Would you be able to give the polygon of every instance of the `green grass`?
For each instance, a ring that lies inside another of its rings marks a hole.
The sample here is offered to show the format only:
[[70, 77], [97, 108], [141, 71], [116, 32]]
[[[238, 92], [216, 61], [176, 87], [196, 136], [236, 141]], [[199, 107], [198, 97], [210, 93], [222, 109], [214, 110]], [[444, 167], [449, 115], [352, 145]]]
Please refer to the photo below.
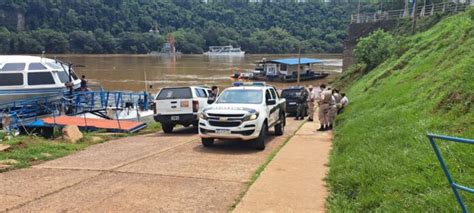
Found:
[[[75, 144], [67, 143], [59, 137], [55, 139], [47, 139], [37, 136], [20, 136], [14, 137], [9, 140], [4, 139], [1, 143], [11, 145], [10, 149], [4, 152], [0, 152], [0, 160], [12, 159], [18, 162], [9, 169], [0, 170], [0, 172], [3, 172], [15, 169], [28, 167], [42, 162], [59, 158], [84, 149], [91, 145], [104, 142], [118, 138], [144, 134], [154, 133], [161, 130], [161, 125], [156, 122], [151, 122], [146, 128], [137, 133], [129, 134], [122, 133], [120, 134], [104, 134], [104, 132], [96, 132], [84, 133], [84, 138]], [[94, 137], [100, 138], [100, 141], [93, 141]], [[0, 138], [5, 138], [2, 134]]]
[[[460, 210], [426, 136], [427, 132], [470, 138], [474, 138], [474, 115], [472, 109], [474, 97], [474, 10], [444, 19], [430, 29], [409, 37], [400, 37], [406, 50], [399, 56], [394, 56], [375, 69], [364, 75], [357, 73], [347, 73], [343, 75], [346, 91], [351, 102], [343, 114], [338, 116], [333, 149], [331, 154], [328, 181], [331, 191], [327, 206], [330, 211], [383, 212], [452, 212]], [[461, 183], [474, 187], [474, 145], [442, 143], [441, 149], [454, 178]], [[467, 205], [474, 209], [474, 194], [462, 193]]]

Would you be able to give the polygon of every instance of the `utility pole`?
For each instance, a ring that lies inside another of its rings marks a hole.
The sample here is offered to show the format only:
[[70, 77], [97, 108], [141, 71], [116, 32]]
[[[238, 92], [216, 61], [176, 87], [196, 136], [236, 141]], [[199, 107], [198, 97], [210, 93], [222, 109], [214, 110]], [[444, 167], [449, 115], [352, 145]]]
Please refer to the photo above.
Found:
[[297, 85], [300, 86], [300, 68], [301, 64], [300, 66], [301, 56], [301, 44], [299, 44], [298, 51], [298, 58], [297, 73]]
[[357, 23], [360, 23], [360, 17], [359, 19], [360, 15], [360, 0], [358, 0], [357, 11]]
[[405, 0], [404, 3], [404, 15], [402, 16], [406, 17], [409, 16], [409, 5], [408, 7], [409, 3], [409, 0]]

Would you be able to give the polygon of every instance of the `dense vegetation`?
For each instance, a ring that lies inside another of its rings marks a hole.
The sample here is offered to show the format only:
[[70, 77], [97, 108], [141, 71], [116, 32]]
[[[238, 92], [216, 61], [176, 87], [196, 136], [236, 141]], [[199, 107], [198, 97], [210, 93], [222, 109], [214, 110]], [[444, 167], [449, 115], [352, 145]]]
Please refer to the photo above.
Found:
[[[385, 61], [372, 70], [365, 64], [356, 65], [344, 75], [339, 83], [343, 82], [351, 102], [346, 111], [338, 117], [328, 179], [331, 193], [328, 208], [336, 212], [455, 212], [460, 210], [426, 136], [428, 132], [474, 139], [474, 114], [472, 109], [474, 101], [474, 8], [468, 12], [444, 19], [430, 29], [412, 36], [394, 36], [398, 46]], [[441, 142], [441, 150], [456, 182], [473, 187], [474, 179], [474, 145]], [[472, 209], [474, 205], [474, 195], [462, 192], [467, 205]], [[379, 39], [381, 32], [377, 32], [368, 38], [366, 42], [386, 42]], [[377, 46], [389, 46], [389, 44], [380, 44]], [[362, 49], [364, 44], [357, 47]]]
[[[0, 53], [38, 53], [44, 50], [49, 53], [144, 53], [160, 49], [168, 33], [173, 33], [176, 38], [178, 49], [185, 53], [201, 53], [212, 45], [229, 45], [240, 46], [246, 51], [252, 53], [295, 53], [300, 45], [303, 52], [342, 52], [342, 42], [346, 35], [346, 29], [356, 4], [336, 1], [332, 3], [321, 3], [317, 1], [306, 3], [298, 3], [286, 1], [278, 3], [251, 3], [244, 1], [217, 1], [207, 4], [196, 1], [148, 0], [90, 0], [86, 1], [46, 0], [2, 0], [0, 4]], [[154, 29], [159, 29], [159, 33], [155, 33]]]

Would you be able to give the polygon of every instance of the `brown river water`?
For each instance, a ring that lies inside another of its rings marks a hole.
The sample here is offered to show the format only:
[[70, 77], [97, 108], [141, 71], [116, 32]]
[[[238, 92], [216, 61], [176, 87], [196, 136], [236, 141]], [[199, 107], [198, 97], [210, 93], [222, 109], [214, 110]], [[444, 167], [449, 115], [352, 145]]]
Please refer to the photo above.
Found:
[[[294, 55], [273, 55], [247, 55], [244, 57], [212, 57], [201, 55], [185, 55], [174, 57], [165, 57], [145, 55], [61, 55], [56, 57], [64, 61], [85, 66], [76, 68], [77, 75], [85, 75], [89, 82], [98, 83], [107, 90], [140, 91], [144, 91], [147, 85], [153, 85], [151, 92], [156, 93], [161, 87], [174, 86], [181, 86], [204, 85], [208, 86], [217, 85], [222, 89], [230, 86], [234, 80], [229, 77], [234, 72], [241, 72], [255, 68], [254, 62], [263, 58], [272, 59], [291, 57], [297, 57]], [[324, 82], [325, 83], [338, 76], [342, 69], [342, 56], [331, 54], [308, 54], [302, 56], [322, 59], [326, 62], [322, 69], [331, 72], [330, 76], [323, 80], [305, 81], [301, 82], [301, 85], [318, 85]], [[271, 82], [270, 84], [275, 86], [280, 89], [297, 84], [295, 83], [283, 83]], [[46, 57], [54, 58], [55, 56], [50, 55]]]

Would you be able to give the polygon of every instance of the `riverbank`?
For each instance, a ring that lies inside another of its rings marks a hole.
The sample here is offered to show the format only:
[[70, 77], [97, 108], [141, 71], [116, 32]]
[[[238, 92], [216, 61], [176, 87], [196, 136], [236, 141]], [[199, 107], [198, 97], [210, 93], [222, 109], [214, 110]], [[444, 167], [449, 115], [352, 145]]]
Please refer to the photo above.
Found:
[[[328, 210], [333, 211], [345, 211], [364, 212], [371, 211], [394, 212], [404, 211], [417, 212], [454, 212], [460, 210], [458, 205], [426, 137], [428, 132], [468, 138], [474, 138], [474, 114], [472, 108], [474, 101], [474, 9], [470, 11], [444, 19], [430, 29], [412, 36], [401, 36], [396, 38], [401, 45], [399, 51], [373, 70], [353, 69], [342, 77], [346, 92], [351, 101], [345, 112], [338, 117], [328, 179], [331, 194], [328, 203]], [[473, 146], [462, 144], [443, 144], [441, 150], [446, 156], [447, 163], [456, 181], [466, 184], [474, 183], [474, 161], [472, 161]], [[465, 202], [473, 204], [474, 200], [473, 196], [463, 194]]]
[[61, 138], [60, 134], [53, 139], [49, 139], [34, 135], [24, 136], [17, 136], [7, 139], [6, 136], [1, 136], [0, 144], [8, 145], [10, 148], [4, 151], [0, 151], [0, 162], [2, 162], [0, 166], [0, 173], [16, 169], [29, 167], [35, 165], [48, 161], [63, 157], [74, 153], [83, 150], [92, 145], [106, 142], [117, 138], [154, 133], [161, 130], [161, 124], [152, 121], [146, 128], [137, 133], [131, 134], [119, 133], [115, 134], [111, 134], [100, 132], [95, 132], [85, 133], [83, 138], [76, 143], [69, 143]]

